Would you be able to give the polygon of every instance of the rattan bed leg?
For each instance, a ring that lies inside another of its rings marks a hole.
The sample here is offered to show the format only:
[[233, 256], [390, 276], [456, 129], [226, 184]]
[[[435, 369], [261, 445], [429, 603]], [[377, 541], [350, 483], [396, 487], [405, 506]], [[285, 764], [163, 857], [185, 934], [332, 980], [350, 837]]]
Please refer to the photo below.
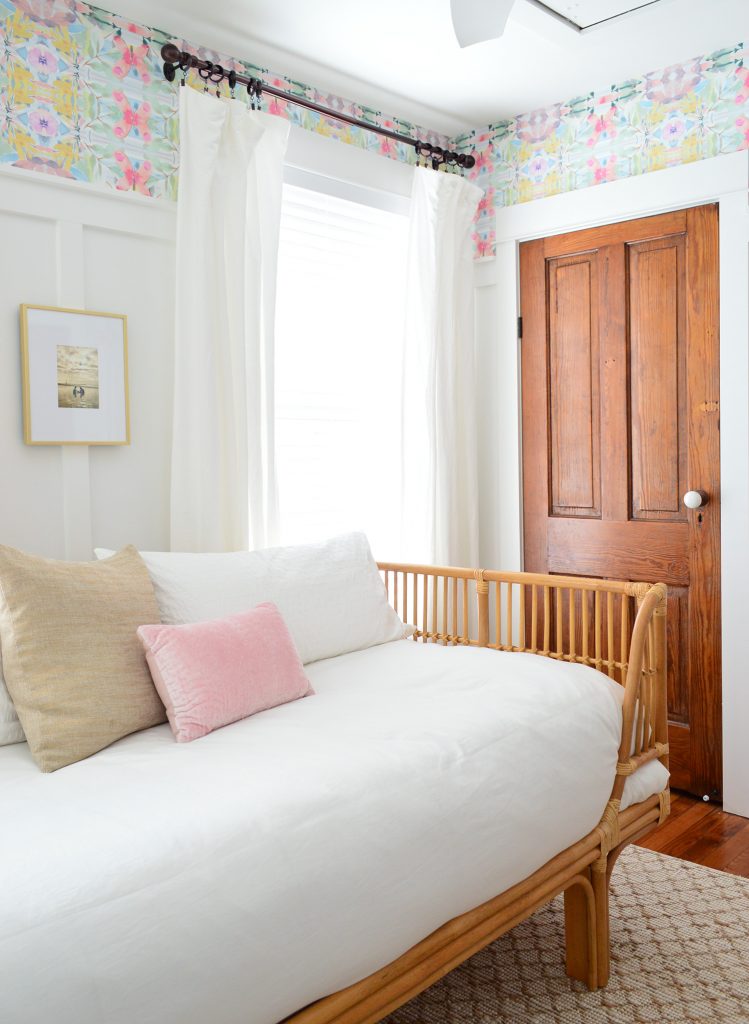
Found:
[[564, 893], [565, 930], [566, 942], [566, 971], [569, 976], [585, 983], [592, 992], [598, 987], [597, 948], [597, 910], [590, 869], [586, 869], [584, 873], [577, 876]]
[[598, 987], [603, 988], [608, 984], [610, 969], [610, 929], [609, 886], [610, 874], [607, 861], [599, 861], [594, 864], [592, 870], [592, 878], [595, 901], [596, 917], [597, 969], [597, 979]]

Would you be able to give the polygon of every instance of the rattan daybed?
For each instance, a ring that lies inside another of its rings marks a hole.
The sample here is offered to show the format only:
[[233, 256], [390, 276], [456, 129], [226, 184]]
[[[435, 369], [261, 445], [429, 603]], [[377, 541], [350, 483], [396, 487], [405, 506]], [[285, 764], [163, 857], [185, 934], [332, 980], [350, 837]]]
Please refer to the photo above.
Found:
[[486, 647], [501, 651], [526, 652], [548, 658], [592, 666], [624, 687], [622, 735], [613, 789], [598, 826], [516, 886], [443, 925], [390, 964], [361, 981], [316, 1002], [287, 1018], [287, 1024], [374, 1024], [558, 895], [564, 893], [567, 973], [593, 990], [606, 985], [609, 974], [609, 880], [620, 850], [662, 822], [669, 812], [669, 788], [620, 812], [620, 803], [626, 779], [647, 763], [656, 759], [668, 767], [666, 695], [666, 587], [662, 585], [389, 563], [379, 563], [392, 605], [412, 628], [414, 642]]

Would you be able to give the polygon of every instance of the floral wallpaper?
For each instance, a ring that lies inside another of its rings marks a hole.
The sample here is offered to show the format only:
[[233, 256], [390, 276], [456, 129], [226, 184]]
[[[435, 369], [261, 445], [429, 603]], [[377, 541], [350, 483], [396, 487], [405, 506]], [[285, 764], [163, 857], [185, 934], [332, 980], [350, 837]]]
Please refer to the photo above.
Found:
[[[321, 93], [309, 86], [174, 38], [164, 32], [132, 23], [78, 0], [0, 0], [0, 163], [163, 198], [176, 198], [178, 166], [178, 86], [163, 80], [160, 47], [170, 40], [200, 55], [337, 110], [444, 147], [448, 138], [335, 96]], [[275, 99], [262, 107], [307, 129], [402, 161], [415, 162], [415, 151], [408, 147]], [[187, 78], [190, 85], [203, 89], [203, 82], [193, 73]]]
[[[451, 139], [243, 62], [175, 38], [179, 46], [334, 109], [439, 145], [475, 153], [476, 165], [468, 175], [485, 189], [474, 234], [477, 256], [493, 255], [495, 244], [495, 209], [749, 147], [749, 80], [744, 43], [615, 85], [603, 93], [591, 93]], [[159, 48], [172, 37], [159, 30], [135, 24], [79, 0], [0, 0], [0, 163], [162, 198], [176, 198], [178, 169], [178, 86], [164, 81]], [[407, 163], [416, 161], [414, 149], [273, 98], [263, 108], [305, 128]], [[204, 84], [192, 73], [187, 83], [201, 89]]]
[[749, 148], [749, 71], [745, 44], [740, 44], [615, 85], [606, 92], [589, 94], [463, 135], [451, 143], [457, 150], [474, 152], [478, 161], [469, 176], [486, 190], [476, 222], [475, 240], [478, 256], [492, 255], [495, 247], [495, 209], [747, 148]]

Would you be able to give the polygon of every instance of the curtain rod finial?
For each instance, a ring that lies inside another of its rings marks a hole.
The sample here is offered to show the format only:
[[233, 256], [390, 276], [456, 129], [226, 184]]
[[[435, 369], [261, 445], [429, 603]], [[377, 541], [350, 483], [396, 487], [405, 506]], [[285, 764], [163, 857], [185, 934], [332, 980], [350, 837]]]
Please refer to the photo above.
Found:
[[165, 43], [161, 49], [161, 55], [163, 60], [170, 63], [179, 63], [182, 53], [174, 43]]

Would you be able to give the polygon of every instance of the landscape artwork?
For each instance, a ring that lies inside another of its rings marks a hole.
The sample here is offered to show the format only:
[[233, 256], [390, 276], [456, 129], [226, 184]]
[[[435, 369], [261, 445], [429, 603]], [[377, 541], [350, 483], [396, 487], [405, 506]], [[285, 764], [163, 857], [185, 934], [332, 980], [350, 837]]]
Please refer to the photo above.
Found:
[[99, 409], [99, 354], [97, 348], [83, 346], [57, 345], [57, 385], [58, 407], [66, 409]]

